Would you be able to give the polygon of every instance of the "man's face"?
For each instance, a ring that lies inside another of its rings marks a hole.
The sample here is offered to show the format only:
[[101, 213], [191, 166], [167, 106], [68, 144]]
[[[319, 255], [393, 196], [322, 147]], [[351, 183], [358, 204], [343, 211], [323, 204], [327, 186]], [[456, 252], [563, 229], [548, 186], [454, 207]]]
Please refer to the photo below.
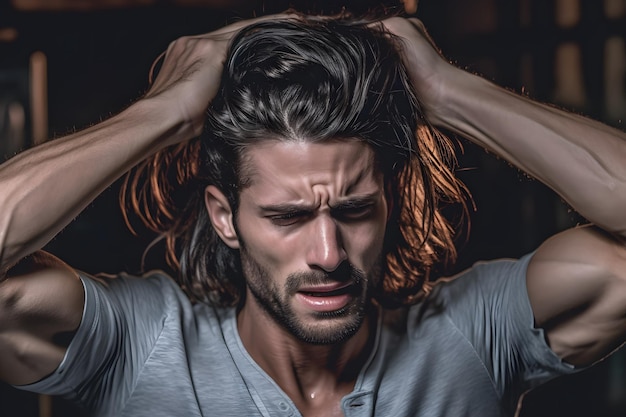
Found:
[[246, 151], [243, 174], [252, 181], [241, 191], [239, 211], [236, 220], [242, 265], [248, 288], [246, 303], [255, 303], [273, 319], [302, 341], [318, 344], [338, 343], [352, 336], [360, 327], [369, 303], [369, 290], [377, 285], [381, 278], [382, 250], [388, 210], [382, 175], [376, 167], [373, 151], [365, 143], [356, 140], [319, 143], [267, 141]]

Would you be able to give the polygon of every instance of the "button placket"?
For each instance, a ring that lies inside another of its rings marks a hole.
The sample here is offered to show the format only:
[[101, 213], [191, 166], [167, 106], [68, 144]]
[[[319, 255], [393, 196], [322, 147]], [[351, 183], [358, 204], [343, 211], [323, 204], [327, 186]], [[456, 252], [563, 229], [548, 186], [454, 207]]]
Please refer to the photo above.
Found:
[[343, 399], [342, 405], [343, 411], [346, 417], [362, 417], [371, 416], [373, 409], [373, 404], [374, 394], [371, 392], [364, 392], [356, 395], [352, 395], [347, 397]]
[[281, 415], [288, 416], [292, 416], [295, 414], [293, 408], [285, 401], [280, 401], [276, 403], [276, 407], [280, 414]]

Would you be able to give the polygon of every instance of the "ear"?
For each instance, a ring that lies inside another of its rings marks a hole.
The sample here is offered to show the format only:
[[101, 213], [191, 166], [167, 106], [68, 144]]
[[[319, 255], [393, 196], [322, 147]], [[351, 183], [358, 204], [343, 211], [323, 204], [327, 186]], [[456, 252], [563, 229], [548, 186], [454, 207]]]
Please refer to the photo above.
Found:
[[227, 198], [217, 187], [210, 185], [205, 188], [205, 204], [209, 218], [215, 230], [225, 244], [234, 249], [239, 249], [239, 241], [233, 221], [233, 213]]

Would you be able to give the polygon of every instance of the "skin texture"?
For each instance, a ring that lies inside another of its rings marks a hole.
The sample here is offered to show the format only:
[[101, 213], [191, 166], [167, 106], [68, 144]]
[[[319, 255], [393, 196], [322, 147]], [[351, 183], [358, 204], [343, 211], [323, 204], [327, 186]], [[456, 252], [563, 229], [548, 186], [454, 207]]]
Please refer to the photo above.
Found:
[[[149, 91], [142, 98], [122, 112], [107, 120], [82, 131], [49, 142], [21, 153], [0, 166], [0, 352], [0, 380], [19, 385], [35, 382], [47, 375], [59, 365], [66, 348], [54, 341], [56, 336], [76, 329], [80, 322], [83, 306], [83, 288], [74, 271], [60, 260], [38, 251], [86, 207], [96, 196], [137, 163], [167, 146], [186, 141], [198, 135], [203, 127], [205, 110], [218, 89], [223, 65], [231, 38], [244, 26], [261, 20], [287, 17], [274, 15], [234, 24], [204, 35], [180, 38], [170, 44], [159, 73]], [[38, 326], [25, 325], [36, 317]]]
[[[226, 244], [241, 250], [251, 288], [238, 317], [239, 334], [253, 358], [282, 387], [305, 415], [337, 415], [341, 397], [350, 390], [369, 349], [372, 318], [365, 291], [376, 284], [387, 213], [382, 181], [373, 168], [371, 154], [357, 141], [312, 144], [300, 140], [284, 143], [265, 141], [247, 151], [250, 186], [241, 191], [241, 207], [236, 217], [217, 188], [206, 188], [207, 207], [213, 224]], [[411, 80], [429, 121], [471, 140], [548, 185], [594, 225], [566, 231], [546, 241], [536, 252], [527, 271], [528, 291], [537, 326], [543, 327], [553, 351], [572, 364], [592, 364], [624, 342], [626, 325], [626, 134], [604, 125], [521, 97], [448, 64], [433, 47], [418, 19], [391, 18], [383, 22], [387, 29], [399, 36]], [[55, 258], [37, 252], [103, 190], [129, 168], [164, 147], [191, 139], [201, 130], [205, 110], [218, 87], [226, 51], [233, 34], [250, 22], [242, 22], [206, 35], [183, 38], [171, 44], [151, 91], [123, 112], [88, 129], [29, 150], [0, 165], [0, 352], [0, 379], [15, 384], [31, 383], [49, 374], [60, 362], [66, 348], [56, 337], [77, 329], [83, 308], [82, 287], [74, 271]], [[320, 292], [319, 286], [329, 284], [343, 295], [351, 313], [363, 310], [365, 314], [322, 314], [302, 293]], [[376, 208], [366, 215], [335, 210], [346, 200], [366, 195]], [[363, 272], [364, 280], [347, 273], [346, 264]], [[293, 216], [294, 205], [306, 216]], [[353, 330], [338, 337], [347, 326]], [[336, 285], [346, 283], [351, 290]]]
[[626, 331], [626, 197], [626, 135], [622, 132], [592, 120], [529, 100], [455, 67], [446, 62], [433, 47], [421, 22], [416, 19], [393, 18], [384, 22], [389, 30], [401, 36], [413, 84], [431, 122], [469, 139], [545, 183], [595, 226], [571, 229], [555, 236], [539, 247], [530, 264], [527, 274], [529, 297], [538, 327], [543, 327], [551, 347], [561, 358], [575, 365], [586, 365], [596, 362], [624, 342]]
[[[83, 289], [76, 272], [56, 258], [44, 252], [39, 252], [22, 261], [0, 285], [0, 349], [2, 356], [0, 363], [0, 375], [15, 384], [24, 384], [36, 381], [53, 371], [59, 364], [64, 356], [69, 338], [64, 337], [65, 343], [60, 340], [61, 336], [69, 336], [80, 324], [81, 314], [84, 301]], [[63, 303], [49, 301], [64, 300]]]
[[[246, 174], [251, 180], [250, 185], [242, 190], [236, 222], [224, 196], [214, 187], [207, 187], [206, 198], [207, 208], [214, 227], [227, 244], [241, 250], [242, 262], [248, 286], [246, 301], [238, 316], [240, 335], [249, 352], [299, 404], [300, 408], [314, 413], [320, 407], [328, 406], [328, 397], [349, 392], [354, 382], [355, 358], [360, 358], [370, 335], [368, 320], [371, 307], [367, 291], [380, 282], [382, 245], [388, 212], [382, 176], [375, 167], [372, 150], [360, 141], [341, 141], [321, 143], [265, 141], [246, 151]], [[308, 380], [319, 381], [311, 386], [301, 385]], [[350, 269], [362, 271], [356, 276], [350, 273]], [[307, 296], [314, 291], [317, 297]]]

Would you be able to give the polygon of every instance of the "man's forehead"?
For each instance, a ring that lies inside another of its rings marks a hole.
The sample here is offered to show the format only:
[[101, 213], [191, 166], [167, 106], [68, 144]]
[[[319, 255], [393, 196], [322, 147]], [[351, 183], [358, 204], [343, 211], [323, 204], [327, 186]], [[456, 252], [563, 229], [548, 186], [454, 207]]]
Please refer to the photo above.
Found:
[[246, 188], [256, 185], [284, 184], [306, 182], [313, 186], [317, 183], [339, 185], [346, 190], [364, 182], [376, 182], [382, 175], [375, 161], [375, 154], [369, 145], [362, 140], [354, 139], [338, 139], [314, 142], [301, 140], [265, 140], [246, 148], [242, 156], [241, 171], [241, 178], [245, 184]]

